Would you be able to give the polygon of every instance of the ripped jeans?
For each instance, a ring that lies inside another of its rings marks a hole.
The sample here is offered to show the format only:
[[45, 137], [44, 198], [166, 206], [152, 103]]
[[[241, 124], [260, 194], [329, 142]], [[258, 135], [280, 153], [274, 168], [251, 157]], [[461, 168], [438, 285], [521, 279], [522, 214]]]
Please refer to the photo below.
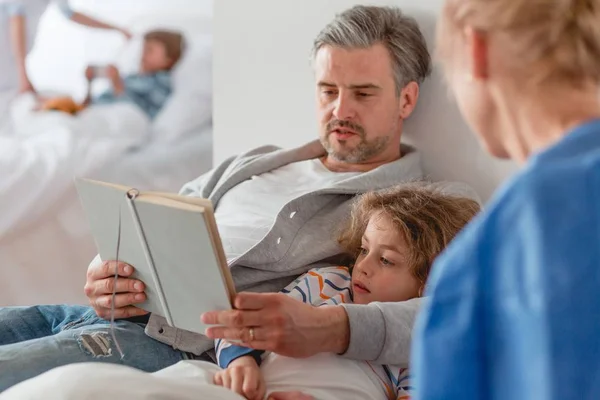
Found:
[[115, 335], [124, 355], [122, 359], [113, 341], [108, 322], [98, 317], [90, 307], [57, 305], [53, 306], [18, 307], [0, 308], [0, 392], [20, 382], [45, 372], [55, 367], [81, 362], [101, 362], [121, 364], [149, 372], [154, 372], [172, 365], [182, 360], [192, 358], [189, 354], [174, 349], [145, 335], [144, 331], [145, 323], [132, 320], [119, 320], [115, 322]]

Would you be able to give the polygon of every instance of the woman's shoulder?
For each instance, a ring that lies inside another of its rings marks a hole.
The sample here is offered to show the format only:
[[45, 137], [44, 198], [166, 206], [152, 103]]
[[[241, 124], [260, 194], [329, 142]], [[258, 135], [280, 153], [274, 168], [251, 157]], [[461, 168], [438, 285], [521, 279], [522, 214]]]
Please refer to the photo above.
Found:
[[545, 150], [533, 156], [524, 169], [513, 184], [519, 191], [535, 197], [548, 195], [548, 190], [576, 190], [570, 194], [574, 196], [590, 190], [597, 193], [600, 174], [600, 120], [595, 120], [579, 126], [557, 143]]
[[535, 230], [577, 224], [584, 219], [587, 223], [590, 219], [596, 219], [597, 207], [600, 202], [600, 149], [594, 160], [589, 159], [571, 160], [553, 163], [540, 163], [529, 166], [503, 186], [489, 203], [480, 221], [481, 228], [495, 227], [505, 229], [504, 233], [513, 232], [521, 228], [529, 230]]
[[497, 193], [489, 205], [490, 210], [496, 210], [500, 212], [518, 212], [523, 206], [526, 211], [534, 206], [544, 210], [557, 210], [569, 211], [568, 205], [576, 205], [580, 207], [590, 206], [595, 208], [597, 198], [600, 194], [600, 120], [585, 124], [576, 129], [553, 146], [533, 156], [523, 169], [505, 184]]

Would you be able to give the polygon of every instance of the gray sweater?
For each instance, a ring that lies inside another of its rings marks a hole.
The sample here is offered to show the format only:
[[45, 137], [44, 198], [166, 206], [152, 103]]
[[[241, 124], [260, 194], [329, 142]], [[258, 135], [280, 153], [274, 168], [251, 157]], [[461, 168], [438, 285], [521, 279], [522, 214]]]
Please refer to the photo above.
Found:
[[[371, 171], [339, 181], [331, 186], [301, 196], [292, 200], [281, 209], [267, 235], [248, 251], [230, 263], [230, 269], [238, 291], [275, 292], [283, 288], [298, 276], [313, 268], [334, 265], [341, 265], [347, 262], [335, 239], [338, 223], [348, 216], [353, 197], [368, 191], [384, 189], [403, 182], [413, 181], [422, 178], [420, 156], [412, 147], [402, 145], [402, 159], [379, 167]], [[352, 358], [392, 364], [408, 364], [409, 358], [411, 331], [420, 300], [394, 304], [350, 305], [345, 306], [349, 317], [351, 330], [350, 346], [345, 356]], [[296, 149], [284, 150], [272, 146], [262, 147], [227, 160], [208, 173], [184, 186], [181, 194], [209, 198], [218, 209], [220, 198], [230, 189], [253, 176], [265, 173], [291, 163], [321, 157], [326, 153], [318, 140]], [[213, 347], [213, 342], [201, 335], [169, 326], [164, 318], [157, 315], [151, 315], [145, 334], [177, 349], [199, 355]], [[465, 190], [464, 186], [449, 185], [450, 191]]]

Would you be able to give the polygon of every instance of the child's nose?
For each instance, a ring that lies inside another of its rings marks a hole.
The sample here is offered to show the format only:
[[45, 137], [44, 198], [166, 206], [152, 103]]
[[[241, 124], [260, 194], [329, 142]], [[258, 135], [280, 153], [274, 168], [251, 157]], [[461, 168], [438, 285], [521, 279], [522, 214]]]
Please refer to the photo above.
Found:
[[368, 256], [367, 258], [363, 259], [360, 264], [356, 265], [361, 273], [367, 276], [371, 276], [373, 271], [373, 267], [372, 262]]

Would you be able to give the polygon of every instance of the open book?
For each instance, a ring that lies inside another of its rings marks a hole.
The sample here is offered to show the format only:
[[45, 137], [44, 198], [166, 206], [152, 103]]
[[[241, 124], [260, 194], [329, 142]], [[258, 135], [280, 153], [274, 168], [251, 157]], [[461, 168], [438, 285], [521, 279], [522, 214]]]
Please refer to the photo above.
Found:
[[106, 261], [116, 259], [118, 249], [118, 260], [132, 265], [136, 270], [134, 277], [146, 283], [147, 301], [138, 307], [165, 317], [171, 326], [203, 334], [206, 327], [200, 320], [200, 315], [206, 311], [231, 309], [235, 290], [214, 218], [212, 203], [205, 199], [154, 192], [143, 192], [124, 186], [78, 178], [76, 186], [101, 258]]

